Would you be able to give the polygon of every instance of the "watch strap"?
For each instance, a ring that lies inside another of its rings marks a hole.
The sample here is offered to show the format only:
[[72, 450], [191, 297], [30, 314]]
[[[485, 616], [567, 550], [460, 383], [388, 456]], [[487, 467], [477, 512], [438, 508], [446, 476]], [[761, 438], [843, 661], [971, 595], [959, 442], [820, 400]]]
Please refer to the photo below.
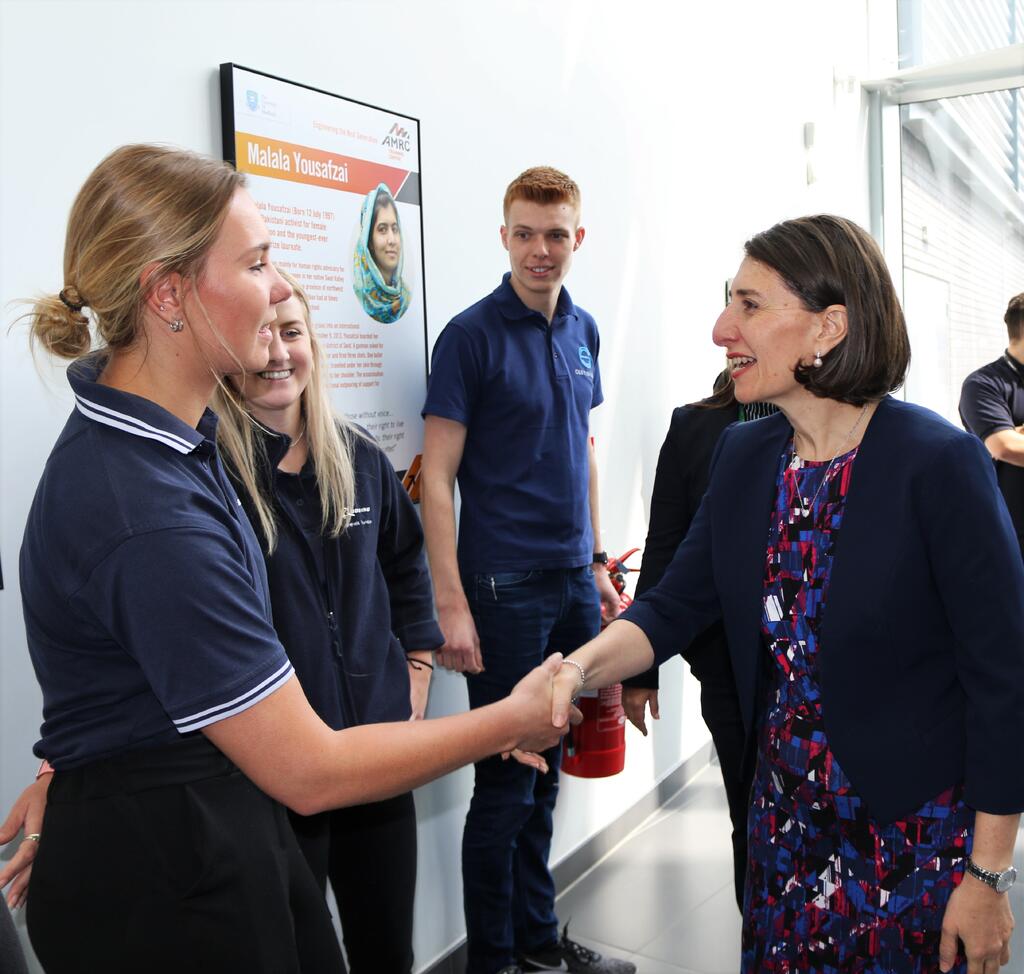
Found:
[[1013, 885], [1016, 879], [1016, 869], [1012, 865], [1005, 870], [998, 872], [986, 869], [977, 865], [969, 855], [966, 859], [966, 869], [968, 873], [987, 885], [997, 892], [1004, 893]]
[[609, 557], [607, 551], [602, 551], [598, 552], [593, 552], [592, 563], [607, 565], [609, 561]]

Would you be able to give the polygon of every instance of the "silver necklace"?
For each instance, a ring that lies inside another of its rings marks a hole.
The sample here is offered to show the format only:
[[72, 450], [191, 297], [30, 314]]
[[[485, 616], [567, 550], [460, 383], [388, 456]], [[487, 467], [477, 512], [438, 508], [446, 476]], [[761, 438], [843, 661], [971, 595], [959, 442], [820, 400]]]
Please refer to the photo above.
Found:
[[[796, 483], [798, 496], [802, 502], [800, 509], [801, 517], [808, 517], [821, 491], [828, 479], [833, 466], [840, 455], [842, 455], [847, 444], [855, 434], [866, 414], [868, 404], [864, 404], [856, 421], [842, 442], [837, 452], [829, 462], [816, 491], [809, 501], [803, 496], [799, 488], [799, 480], [794, 476]], [[794, 452], [796, 447], [794, 433]]]
[[298, 436], [291, 443], [289, 449], [291, 449], [297, 446], [305, 436], [307, 427], [305, 423], [304, 424], [302, 430]]

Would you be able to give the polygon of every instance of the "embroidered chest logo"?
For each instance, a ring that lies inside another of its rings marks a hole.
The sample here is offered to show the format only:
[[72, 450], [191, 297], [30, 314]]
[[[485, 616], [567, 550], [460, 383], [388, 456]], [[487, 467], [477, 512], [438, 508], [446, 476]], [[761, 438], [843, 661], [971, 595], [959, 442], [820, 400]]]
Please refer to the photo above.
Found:
[[592, 381], [594, 380], [594, 374], [592, 370], [593, 364], [593, 357], [590, 351], [586, 345], [580, 345], [578, 348], [578, 357], [583, 369], [578, 368], [574, 369], [575, 375], [587, 378]]
[[372, 517], [367, 516], [371, 511], [371, 506], [347, 508], [346, 513], [350, 516], [349, 527], [369, 526], [373, 524]]

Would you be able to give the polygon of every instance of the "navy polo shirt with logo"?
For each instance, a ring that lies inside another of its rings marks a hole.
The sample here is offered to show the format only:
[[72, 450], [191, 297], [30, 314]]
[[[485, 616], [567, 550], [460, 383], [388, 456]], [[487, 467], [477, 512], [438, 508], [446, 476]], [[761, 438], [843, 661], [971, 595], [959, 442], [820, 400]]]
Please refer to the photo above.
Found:
[[[1024, 424], [1024, 366], [1007, 352], [1002, 357], [972, 372], [963, 382], [959, 404], [959, 411], [964, 427], [983, 441], [995, 433], [1005, 430], [1012, 430]], [[995, 466], [998, 483], [1005, 500], [1021, 546], [1024, 552], [1024, 468], [1008, 462], [995, 460]]]
[[222, 468], [215, 449], [216, 416], [207, 409], [196, 430], [151, 401], [98, 384], [101, 359], [92, 357], [73, 364], [67, 371], [77, 402], [48, 460], [29, 514], [20, 559], [21, 587], [29, 650], [43, 693], [44, 724], [35, 752], [61, 771], [133, 748], [166, 743], [244, 710], [275, 691], [292, 676], [293, 669], [272, 627], [264, 563], [253, 530]]
[[456, 421], [467, 427], [465, 447], [457, 475], [461, 499], [458, 551], [460, 569], [467, 573], [577, 567], [591, 563], [593, 548], [589, 503], [589, 411], [603, 401], [598, 363], [599, 339], [596, 323], [562, 288], [550, 327], [544, 315], [526, 307], [515, 293], [508, 273], [495, 291], [454, 318], [441, 333], [434, 348], [424, 413]]

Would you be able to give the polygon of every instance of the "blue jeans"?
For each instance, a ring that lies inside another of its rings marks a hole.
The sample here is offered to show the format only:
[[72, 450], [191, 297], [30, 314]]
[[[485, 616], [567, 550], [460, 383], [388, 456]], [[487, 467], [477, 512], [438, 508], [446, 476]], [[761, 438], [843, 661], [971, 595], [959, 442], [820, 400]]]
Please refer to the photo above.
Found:
[[[557, 746], [544, 753], [550, 770], [545, 776], [510, 759], [490, 758], [475, 764], [475, 786], [463, 834], [462, 865], [468, 945], [467, 974], [492, 974], [515, 962], [519, 954], [554, 945], [558, 938], [558, 922], [554, 910], [555, 887], [547, 863], [551, 840], [553, 811], [557, 795], [561, 749]], [[484, 672], [467, 676], [470, 706], [476, 708], [502, 699], [523, 676], [554, 651], [571, 652], [598, 633], [600, 624], [599, 600], [590, 566], [580, 568], [481, 574], [462, 579], [480, 640]]]

